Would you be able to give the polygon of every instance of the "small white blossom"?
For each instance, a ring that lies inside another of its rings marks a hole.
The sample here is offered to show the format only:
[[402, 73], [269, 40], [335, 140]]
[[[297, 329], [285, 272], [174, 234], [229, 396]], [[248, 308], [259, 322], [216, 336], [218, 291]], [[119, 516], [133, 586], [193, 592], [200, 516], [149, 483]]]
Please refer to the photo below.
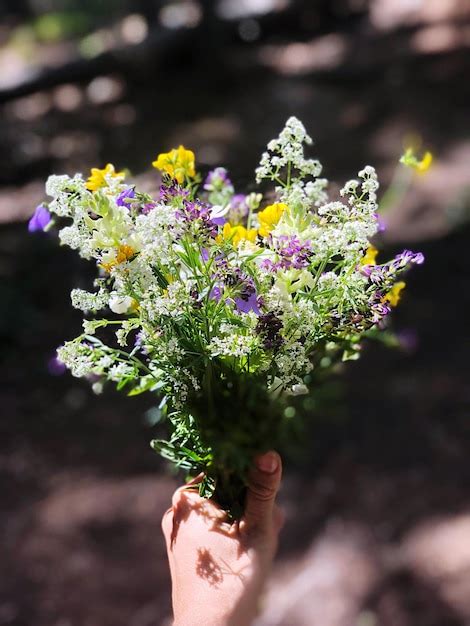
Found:
[[134, 301], [132, 297], [125, 295], [111, 294], [109, 301], [109, 307], [114, 313], [119, 314], [124, 314], [129, 312], [132, 308]]
[[81, 289], [74, 289], [71, 293], [72, 306], [84, 312], [91, 311], [97, 311], [106, 307], [108, 303], [108, 294], [102, 289], [95, 293], [88, 292]]

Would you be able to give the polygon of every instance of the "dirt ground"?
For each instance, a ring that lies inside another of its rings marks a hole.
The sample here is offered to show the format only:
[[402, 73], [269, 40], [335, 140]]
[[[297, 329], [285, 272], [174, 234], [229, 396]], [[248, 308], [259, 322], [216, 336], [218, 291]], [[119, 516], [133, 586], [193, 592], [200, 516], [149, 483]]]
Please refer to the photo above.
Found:
[[[108, 98], [97, 102], [89, 85], [56, 88], [4, 104], [0, 121], [3, 148], [0, 181], [0, 336], [1, 342], [0, 429], [0, 624], [19, 626], [152, 626], [170, 624], [169, 578], [160, 521], [178, 481], [147, 445], [156, 432], [144, 419], [153, 398], [128, 399], [110, 390], [97, 397], [80, 381], [48, 371], [55, 347], [79, 329], [79, 317], [69, 304], [69, 289], [88, 284], [92, 270], [69, 250], [59, 249], [53, 237], [28, 235], [24, 221], [42, 196], [42, 181], [51, 172], [82, 170], [109, 161], [131, 168], [149, 188], [155, 183], [147, 166], [159, 149], [182, 142], [194, 148], [203, 169], [220, 162], [229, 168], [240, 190], [252, 185], [252, 171], [264, 145], [292, 113], [302, 119], [316, 140], [315, 152], [324, 162], [326, 176], [341, 183], [368, 162], [377, 165], [382, 180], [389, 181], [406, 135], [419, 133], [438, 158], [428, 176], [417, 179], [412, 191], [390, 217], [383, 245], [390, 254], [400, 245], [423, 251], [427, 262], [410, 277], [404, 303], [395, 316], [395, 327], [408, 341], [408, 350], [394, 351], [368, 345], [360, 362], [349, 365], [331, 388], [333, 401], [310, 421], [302, 450], [287, 456], [285, 481], [280, 499], [288, 515], [259, 626], [465, 626], [470, 624], [470, 397], [468, 355], [470, 174], [469, 49], [462, 45], [435, 54], [402, 49], [411, 36], [407, 33], [374, 40], [346, 36], [336, 52], [344, 55], [330, 72], [289, 65], [288, 42], [270, 42], [271, 48], [229, 49], [223, 69], [206, 64], [161, 71], [148, 82], [111, 75], [101, 86]], [[320, 38], [319, 59], [333, 44]], [[298, 47], [295, 59], [312, 56]], [[82, 94], [76, 108], [70, 105], [75, 94]]]

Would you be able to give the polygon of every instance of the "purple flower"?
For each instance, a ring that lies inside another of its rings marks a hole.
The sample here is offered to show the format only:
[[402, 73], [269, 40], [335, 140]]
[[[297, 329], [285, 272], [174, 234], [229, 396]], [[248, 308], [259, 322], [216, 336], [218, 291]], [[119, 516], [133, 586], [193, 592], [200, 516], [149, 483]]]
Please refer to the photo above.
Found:
[[377, 222], [378, 230], [379, 233], [384, 232], [387, 228], [387, 223], [384, 217], [377, 213], [375, 213]]
[[424, 255], [421, 253], [413, 253], [412, 251], [404, 249], [404, 251], [397, 255], [391, 263], [391, 269], [398, 271], [404, 269], [413, 264], [420, 265], [424, 262]]
[[201, 259], [204, 261], [202, 262], [207, 262], [209, 259], [209, 250], [206, 248], [202, 248], [201, 251]]
[[258, 306], [256, 290], [250, 279], [248, 279], [243, 285], [239, 296], [235, 298], [235, 305], [238, 311], [242, 313], [248, 313], [252, 311], [257, 315], [261, 314]]
[[222, 217], [216, 217], [210, 219], [211, 223], [216, 226], [223, 226], [226, 222], [227, 221], [226, 218]]
[[224, 289], [219, 286], [214, 286], [211, 290], [209, 297], [214, 300], [218, 302], [219, 302], [222, 296], [223, 290]]
[[135, 198], [135, 192], [134, 188], [130, 187], [121, 192], [116, 199], [116, 204], [119, 206], [128, 206], [131, 199]]
[[178, 184], [175, 180], [171, 180], [168, 184], [162, 184], [160, 187], [159, 196], [159, 200], [164, 203], [171, 204], [174, 199], [178, 200], [189, 197], [189, 190], [185, 189]]
[[44, 231], [48, 225], [51, 221], [51, 215], [48, 210], [44, 205], [41, 204], [37, 206], [33, 215], [30, 219], [28, 224], [28, 228], [29, 232]]
[[375, 325], [380, 322], [391, 312], [391, 307], [387, 302], [378, 301], [380, 302], [375, 302], [371, 305], [372, 321]]
[[246, 195], [244, 194], [235, 194], [231, 199], [230, 204], [233, 209], [242, 207], [244, 211], [245, 210], [248, 211], [249, 208], [246, 201]]
[[252, 310], [256, 315], [260, 315], [260, 311], [258, 305], [256, 291], [247, 297], [241, 297], [235, 298], [235, 303], [237, 310], [241, 313], [248, 313]]
[[134, 344], [134, 348], [138, 349], [142, 354], [147, 355], [149, 354], [149, 345], [145, 343], [147, 338], [142, 330], [141, 330], [136, 334]]
[[284, 264], [295, 269], [302, 269], [306, 267], [310, 264], [310, 259], [312, 255], [311, 242], [307, 241], [303, 243], [295, 236], [289, 237], [283, 236], [278, 239], [281, 245], [279, 252]]
[[390, 267], [384, 266], [367, 265], [360, 267], [360, 272], [369, 278], [370, 282], [377, 285], [381, 284], [385, 281], [388, 276]]
[[421, 253], [415, 253], [409, 250], [404, 250], [391, 261], [382, 265], [367, 265], [359, 267], [359, 271], [364, 275], [368, 277], [371, 283], [384, 287], [395, 280], [397, 276], [407, 270], [413, 265], [421, 265], [424, 261], [424, 255]]
[[211, 218], [211, 208], [208, 204], [195, 200], [183, 199], [179, 206], [175, 209], [175, 215], [178, 220], [191, 228], [194, 224], [198, 231], [207, 237], [216, 237], [218, 233], [218, 220]]
[[145, 215], [149, 214], [157, 205], [155, 202], [151, 202], [144, 204], [141, 210], [141, 212]]
[[218, 167], [213, 170], [209, 172], [204, 183], [204, 189], [208, 191], [220, 191], [228, 187], [233, 187], [231, 182], [228, 176], [228, 173], [226, 169], [222, 167]]
[[249, 213], [249, 207], [246, 200], [246, 195], [242, 194], [237, 194], [232, 197], [230, 201], [229, 218], [230, 223], [234, 225], [239, 224], [244, 224]]
[[280, 269], [302, 269], [309, 266], [311, 257], [313, 253], [311, 247], [311, 241], [301, 242], [296, 236], [280, 236], [275, 243], [276, 250], [280, 258], [278, 262], [273, 262], [267, 259], [262, 262], [261, 266], [268, 271], [276, 271]]

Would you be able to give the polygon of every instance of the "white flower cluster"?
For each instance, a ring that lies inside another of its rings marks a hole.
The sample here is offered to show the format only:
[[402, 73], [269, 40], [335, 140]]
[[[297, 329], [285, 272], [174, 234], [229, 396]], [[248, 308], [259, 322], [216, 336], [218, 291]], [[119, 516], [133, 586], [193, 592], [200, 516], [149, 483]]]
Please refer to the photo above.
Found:
[[285, 168], [292, 170], [297, 170], [299, 177], [311, 176], [317, 177], [321, 174], [322, 167], [319, 161], [305, 158], [303, 144], [312, 144], [312, 140], [308, 134], [304, 126], [297, 118], [291, 116], [277, 139], [272, 140], [268, 144], [268, 151], [264, 153], [261, 158], [260, 165], [256, 171], [256, 179], [258, 183], [265, 179], [276, 181], [281, 171]]
[[96, 312], [105, 308], [109, 303], [109, 294], [103, 289], [101, 289], [97, 292], [90, 292], [80, 289], [74, 289], [71, 293], [71, 301], [73, 307], [84, 312], [93, 311], [91, 312]]

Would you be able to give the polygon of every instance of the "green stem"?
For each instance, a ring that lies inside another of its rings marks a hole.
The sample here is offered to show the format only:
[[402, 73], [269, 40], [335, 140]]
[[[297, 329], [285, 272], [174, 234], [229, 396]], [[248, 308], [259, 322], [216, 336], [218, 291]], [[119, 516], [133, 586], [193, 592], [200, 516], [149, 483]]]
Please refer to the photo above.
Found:
[[378, 212], [382, 215], [388, 214], [389, 210], [401, 202], [405, 196], [411, 184], [412, 174], [409, 169], [399, 165], [395, 170], [393, 177], [387, 189], [380, 200]]

